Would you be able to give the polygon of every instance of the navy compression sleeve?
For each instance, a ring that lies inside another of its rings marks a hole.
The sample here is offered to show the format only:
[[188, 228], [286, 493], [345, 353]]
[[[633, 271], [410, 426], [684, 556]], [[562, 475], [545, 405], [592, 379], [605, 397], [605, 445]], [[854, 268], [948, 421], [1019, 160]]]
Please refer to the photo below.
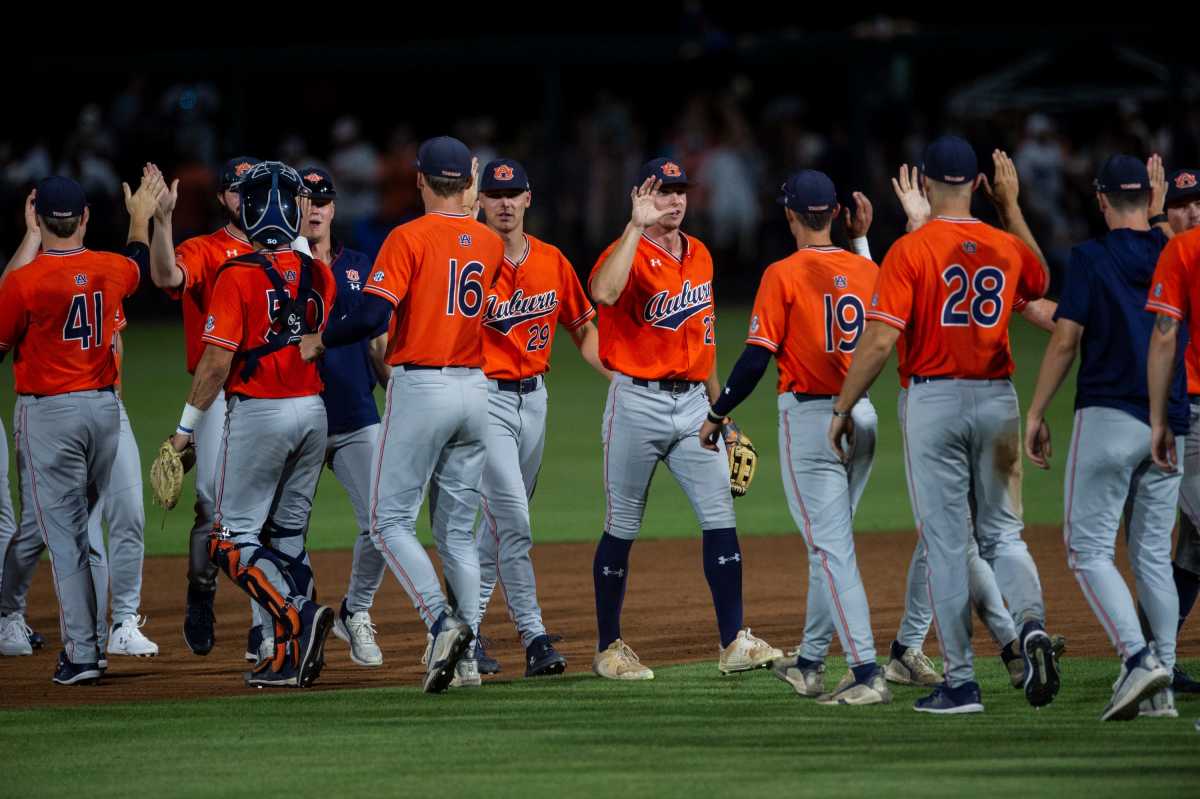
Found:
[[749, 343], [735, 364], [718, 399], [712, 405], [712, 412], [723, 417], [729, 415], [735, 407], [750, 395], [763, 375], [770, 361], [772, 354], [769, 350]]
[[371, 337], [388, 321], [393, 309], [390, 302], [378, 295], [364, 292], [362, 301], [355, 313], [331, 320], [322, 336], [322, 343], [328, 348], [341, 346]]

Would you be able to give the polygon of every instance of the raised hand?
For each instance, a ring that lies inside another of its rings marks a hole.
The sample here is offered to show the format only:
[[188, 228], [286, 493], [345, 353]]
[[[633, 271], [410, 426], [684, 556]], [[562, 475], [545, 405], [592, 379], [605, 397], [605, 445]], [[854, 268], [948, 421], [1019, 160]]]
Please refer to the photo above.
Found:
[[906, 164], [902, 164], [899, 169], [898, 177], [892, 179], [893, 189], [904, 211], [908, 221], [907, 230], [911, 232], [919, 228], [929, 220], [931, 213], [930, 203], [921, 188], [918, 168], [914, 166], [910, 167]]
[[853, 192], [853, 197], [855, 204], [855, 208], [853, 212], [847, 207], [843, 213], [843, 219], [848, 234], [851, 239], [866, 237], [873, 220], [873, 207], [866, 195], [860, 192]]
[[471, 167], [472, 180], [471, 185], [464, 193], [463, 198], [463, 211], [473, 217], [478, 217], [479, 203], [479, 167], [478, 158], [473, 156]]
[[631, 193], [631, 201], [632, 207], [631, 222], [635, 227], [644, 228], [652, 226], [669, 213], [671, 209], [657, 209], [654, 203], [654, 196], [662, 184], [661, 180], [653, 176], [648, 178], [639, 186], [634, 188]]
[[40, 238], [40, 232], [35, 205], [36, 197], [36, 189], [33, 189], [27, 197], [24, 206], [24, 220], [26, 228], [26, 235], [31, 235]]
[[982, 188], [992, 202], [1000, 209], [1016, 208], [1019, 191], [1019, 180], [1015, 165], [1011, 158], [1002, 150], [996, 148], [993, 152], [994, 172], [994, 178], [990, 183], [985, 175], [981, 175], [982, 181]]
[[1164, 213], [1167, 188], [1165, 170], [1161, 156], [1154, 153], [1147, 161], [1147, 169], [1149, 174], [1151, 193], [1149, 212], [1150, 217]]
[[166, 191], [165, 183], [161, 173], [156, 169], [144, 168], [142, 179], [136, 192], [132, 192], [127, 183], [122, 183], [122, 187], [127, 211], [133, 219], [148, 220], [158, 212], [160, 195]]

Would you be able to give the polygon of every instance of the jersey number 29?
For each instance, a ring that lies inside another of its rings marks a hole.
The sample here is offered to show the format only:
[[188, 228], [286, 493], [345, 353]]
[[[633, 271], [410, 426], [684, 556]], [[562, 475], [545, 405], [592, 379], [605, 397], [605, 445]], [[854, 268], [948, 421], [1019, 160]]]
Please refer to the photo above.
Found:
[[[103, 294], [98, 291], [91, 294], [91, 306], [89, 307], [87, 294], [76, 294], [72, 297], [63, 330], [63, 341], [78, 341], [82, 350], [103, 346]], [[89, 316], [89, 311], [94, 311], [94, 315]]]

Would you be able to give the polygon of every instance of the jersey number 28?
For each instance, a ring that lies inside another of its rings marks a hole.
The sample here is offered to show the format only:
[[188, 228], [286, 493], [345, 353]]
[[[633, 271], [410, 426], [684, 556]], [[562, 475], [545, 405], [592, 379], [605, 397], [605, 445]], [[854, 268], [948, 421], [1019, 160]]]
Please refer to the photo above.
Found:
[[[91, 306], [89, 307], [87, 294], [76, 294], [72, 297], [63, 330], [63, 341], [78, 341], [82, 350], [103, 346], [103, 294], [98, 291], [91, 294]], [[88, 314], [94, 311], [94, 316]]]
[[[943, 305], [942, 326], [967, 326], [972, 322], [983, 327], [994, 327], [1000, 319], [1003, 306], [1002, 294], [1005, 283], [1004, 272], [993, 266], [982, 266], [971, 276], [962, 265], [953, 264], [942, 273], [943, 281], [951, 290]], [[967, 301], [973, 289], [974, 297]]]

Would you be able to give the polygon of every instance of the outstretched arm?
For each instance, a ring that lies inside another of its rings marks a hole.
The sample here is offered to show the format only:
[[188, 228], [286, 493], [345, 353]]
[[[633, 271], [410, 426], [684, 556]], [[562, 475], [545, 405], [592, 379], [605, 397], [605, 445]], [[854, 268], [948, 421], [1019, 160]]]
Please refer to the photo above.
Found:
[[24, 209], [25, 233], [20, 243], [7, 264], [5, 275], [28, 264], [37, 256], [41, 246], [41, 233], [34, 205], [36, 197], [36, 188], [27, 196]]
[[598, 345], [599, 337], [598, 330], [594, 322], [589, 321], [574, 329], [568, 329], [569, 334], [578, 348], [583, 359], [607, 381], [611, 381], [612, 373], [601, 363], [598, 351]]
[[1025, 438], [1026, 456], [1041, 469], [1048, 469], [1052, 452], [1050, 430], [1044, 419], [1045, 413], [1051, 401], [1069, 372], [1078, 352], [1084, 327], [1071, 319], [1060, 318], [1055, 324], [1041, 364], [1033, 398], [1027, 411]]
[[1017, 171], [1012, 159], [1002, 150], [996, 149], [993, 153], [995, 172], [994, 182], [990, 183], [985, 175], [981, 176], [983, 189], [996, 208], [1002, 224], [1006, 230], [1021, 239], [1035, 254], [1041, 263], [1048, 283], [1049, 273], [1046, 259], [1023, 216], [1018, 202], [1019, 182]]
[[631, 191], [632, 212], [630, 221], [617, 244], [592, 277], [588, 286], [591, 296], [597, 303], [610, 306], [616, 303], [626, 286], [638, 243], [646, 227], [653, 225], [670, 211], [665, 210], [659, 211], [654, 204], [654, 196], [661, 186], [661, 180], [651, 177]]

